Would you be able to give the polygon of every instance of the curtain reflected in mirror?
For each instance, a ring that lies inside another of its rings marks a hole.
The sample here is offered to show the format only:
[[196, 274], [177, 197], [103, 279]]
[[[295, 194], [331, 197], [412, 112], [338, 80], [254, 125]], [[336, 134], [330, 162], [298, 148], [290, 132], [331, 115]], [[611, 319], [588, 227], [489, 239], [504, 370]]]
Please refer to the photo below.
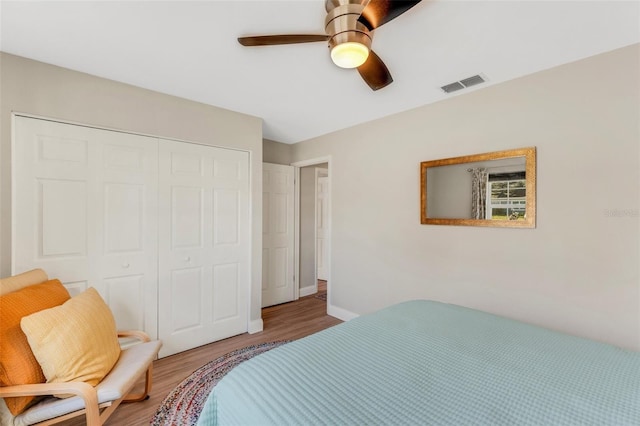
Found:
[[487, 203], [487, 189], [488, 173], [486, 168], [478, 167], [467, 169], [467, 171], [471, 173], [471, 187], [472, 193], [470, 206], [471, 210], [471, 219], [485, 219], [487, 210], [486, 201]]
[[423, 162], [421, 164], [421, 223], [429, 224], [491, 226], [512, 227], [535, 227], [535, 148], [520, 149]]

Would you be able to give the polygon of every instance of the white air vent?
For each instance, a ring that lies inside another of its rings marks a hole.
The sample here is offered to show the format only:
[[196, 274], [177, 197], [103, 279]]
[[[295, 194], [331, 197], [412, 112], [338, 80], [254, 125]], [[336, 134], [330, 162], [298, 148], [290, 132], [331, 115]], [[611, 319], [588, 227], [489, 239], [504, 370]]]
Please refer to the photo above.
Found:
[[479, 75], [475, 75], [446, 85], [441, 87], [441, 88], [445, 93], [449, 93], [469, 87], [475, 85], [482, 83], [486, 81], [483, 77]]

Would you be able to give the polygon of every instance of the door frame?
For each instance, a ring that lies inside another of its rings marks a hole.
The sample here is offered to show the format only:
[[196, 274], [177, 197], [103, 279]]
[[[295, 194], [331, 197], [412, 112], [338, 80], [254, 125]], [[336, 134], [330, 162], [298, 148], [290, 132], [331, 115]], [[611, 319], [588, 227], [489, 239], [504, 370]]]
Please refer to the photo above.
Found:
[[[332, 269], [331, 260], [332, 233], [331, 218], [332, 204], [331, 200], [332, 194], [331, 185], [332, 187], [331, 168], [331, 156], [324, 156], [311, 159], [294, 162], [290, 164], [294, 169], [295, 180], [294, 199], [294, 203], [295, 207], [294, 212], [294, 239], [294, 266], [295, 276], [294, 285], [296, 290], [296, 294], [299, 294], [300, 276], [300, 183], [300, 168], [314, 165], [327, 164], [329, 193], [327, 222], [329, 227], [329, 235], [330, 241], [327, 247], [327, 257], [326, 261], [327, 275], [327, 311], [329, 311], [331, 290], [331, 273]], [[317, 287], [317, 266], [314, 270], [315, 283]], [[315, 231], [314, 238], [317, 238]], [[316, 257], [315, 262], [318, 262]]]

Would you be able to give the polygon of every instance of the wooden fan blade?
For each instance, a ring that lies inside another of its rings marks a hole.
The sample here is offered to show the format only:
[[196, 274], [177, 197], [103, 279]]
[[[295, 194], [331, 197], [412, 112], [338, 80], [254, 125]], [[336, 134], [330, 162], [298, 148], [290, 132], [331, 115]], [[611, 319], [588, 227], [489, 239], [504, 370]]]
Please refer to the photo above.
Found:
[[373, 30], [388, 22], [402, 14], [420, 2], [422, 0], [370, 0], [364, 9], [358, 21], [365, 25], [371, 30]]
[[327, 35], [314, 35], [293, 34], [289, 35], [277, 35], [255, 36], [239, 37], [238, 42], [244, 46], [257, 46], [278, 45], [327, 41], [330, 37]]
[[387, 67], [377, 54], [372, 51], [371, 50], [367, 59], [364, 64], [357, 68], [361, 76], [368, 85], [375, 91], [385, 87], [394, 81]]

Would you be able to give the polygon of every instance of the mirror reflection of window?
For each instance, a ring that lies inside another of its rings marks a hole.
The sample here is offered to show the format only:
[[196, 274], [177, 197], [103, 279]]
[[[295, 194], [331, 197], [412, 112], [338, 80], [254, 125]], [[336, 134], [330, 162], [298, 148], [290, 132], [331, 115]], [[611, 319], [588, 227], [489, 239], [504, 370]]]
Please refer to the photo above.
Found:
[[454, 225], [514, 228], [535, 228], [536, 216], [536, 147], [524, 148], [420, 162], [420, 216], [421, 224], [430, 225]]
[[526, 190], [525, 171], [520, 172], [500, 173], [489, 173], [488, 177], [487, 194], [487, 219], [498, 220], [525, 220], [526, 204]]

